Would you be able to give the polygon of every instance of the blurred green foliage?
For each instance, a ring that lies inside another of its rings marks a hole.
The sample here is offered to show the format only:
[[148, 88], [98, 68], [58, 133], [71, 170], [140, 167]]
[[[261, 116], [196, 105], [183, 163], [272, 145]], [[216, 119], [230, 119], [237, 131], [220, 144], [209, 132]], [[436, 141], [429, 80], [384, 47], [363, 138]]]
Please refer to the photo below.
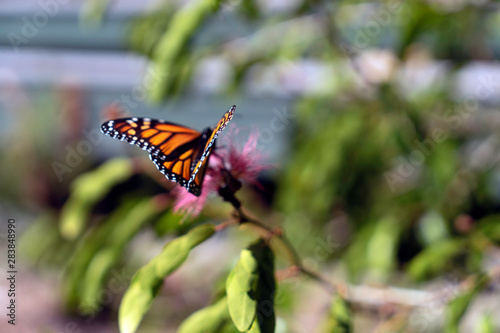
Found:
[[227, 303], [227, 298], [223, 297], [215, 303], [200, 310], [194, 313], [182, 323], [178, 331], [180, 333], [194, 333], [211, 332], [234, 333], [239, 332], [234, 325], [230, 318]]
[[467, 308], [473, 299], [484, 287], [488, 285], [489, 279], [485, 276], [475, 276], [468, 278], [472, 281], [468, 281], [473, 285], [469, 286], [466, 286], [466, 290], [465, 290], [454, 298], [448, 303], [447, 310], [447, 314], [445, 332], [450, 333], [454, 333], [459, 332], [459, 327], [458, 325], [460, 320], [467, 309]]
[[[479, 96], [459, 96], [456, 77], [471, 63], [497, 61], [500, 50], [500, 17], [497, 2], [364, 1], [298, 1], [283, 10], [271, 10], [256, 1], [197, 0], [180, 7], [164, 2], [156, 10], [130, 19], [130, 49], [151, 59], [155, 80], [149, 80], [152, 102], [188, 93], [190, 80], [202, 59], [218, 55], [232, 70], [224, 95], [242, 94], [249, 81], [266, 66], [314, 61], [324, 64], [329, 76], [319, 91], [288, 94], [294, 105], [290, 155], [280, 166], [279, 176], [270, 180], [276, 188], [269, 206], [259, 199], [259, 191], [250, 187], [240, 195], [260, 212], [269, 212], [262, 220], [281, 227], [302, 258], [313, 258], [327, 277], [358, 283], [394, 284], [408, 288], [419, 288], [433, 282], [444, 283], [451, 276], [470, 283], [446, 305], [445, 325], [436, 331], [458, 332], [463, 317], [474, 300], [485, 294], [493, 283], [491, 259], [500, 252], [500, 214], [498, 148], [489, 141], [498, 141], [498, 110]], [[123, 332], [134, 332], [152, 303], [165, 279], [185, 261], [191, 249], [214, 233], [214, 227], [205, 221], [230, 218], [228, 206], [211, 200], [200, 217], [189, 221], [172, 213], [169, 199], [162, 200], [163, 189], [145, 167], [136, 168], [130, 160], [116, 159], [95, 166], [83, 163], [71, 176], [73, 183], [36, 180], [31, 183], [53, 189], [59, 199], [33, 198], [44, 214], [23, 234], [20, 244], [29, 260], [65, 267], [64, 296], [68, 309], [85, 314], [101, 310], [101, 292], [108, 285], [111, 270], [126, 264], [127, 248], [141, 229], [153, 229], [158, 237], [175, 236], [160, 253], [136, 273], [120, 306], [120, 325]], [[258, 261], [245, 249], [227, 279], [227, 295], [216, 297], [211, 304], [195, 312], [180, 325], [179, 332], [236, 332], [231, 320], [234, 311], [241, 313], [233, 321], [240, 331], [272, 332], [276, 314], [293, 322], [293, 305], [301, 302], [295, 289], [277, 284], [287, 302], [277, 302], [267, 328], [259, 327], [254, 315], [261, 291], [271, 292], [274, 282], [274, 250], [277, 269], [290, 265], [280, 251], [261, 244]], [[11, 151], [0, 151], [0, 156], [8, 161], [31, 158], [41, 166], [39, 174], [51, 174], [48, 161], [58, 160], [62, 154], [40, 149], [35, 129], [28, 141], [18, 141]], [[347, 300], [336, 295], [329, 310], [324, 312], [326, 332], [354, 332], [359, 311]], [[23, 177], [9, 178], [15, 185], [3, 186], [5, 197], [23, 197]], [[477, 320], [483, 332], [499, 331], [498, 324], [487, 314]], [[99, 19], [106, 9], [97, 1], [88, 1], [90, 18]], [[224, 27], [208, 37], [206, 31], [221, 19]], [[479, 157], [470, 152], [482, 144], [490, 149]], [[20, 174], [34, 175], [34, 169], [23, 165]], [[433, 65], [444, 69], [440, 75], [432, 75]], [[249, 260], [248, 269], [241, 273], [242, 260]], [[238, 22], [244, 29], [231, 29], [231, 23]], [[10, 162], [5, 167], [10, 171], [16, 169]], [[240, 295], [232, 300], [234, 288]], [[245, 275], [233, 282], [235, 274]]]
[[274, 275], [274, 256], [271, 249], [266, 245], [264, 240], [261, 239], [248, 248], [243, 250], [238, 261], [228, 277], [226, 282], [227, 304], [230, 316], [237, 329], [241, 332], [274, 332], [275, 325], [274, 302], [274, 297], [276, 289], [276, 285]]
[[158, 212], [152, 199], [134, 199], [128, 200], [110, 215], [108, 219], [95, 228], [88, 231], [86, 235], [82, 238], [79, 245], [75, 251], [66, 268], [65, 289], [66, 298], [71, 308], [79, 306], [82, 313], [93, 313], [100, 307], [100, 294], [106, 285], [106, 280], [112, 268], [116, 267], [123, 255], [124, 248], [145, 223], [158, 216]]

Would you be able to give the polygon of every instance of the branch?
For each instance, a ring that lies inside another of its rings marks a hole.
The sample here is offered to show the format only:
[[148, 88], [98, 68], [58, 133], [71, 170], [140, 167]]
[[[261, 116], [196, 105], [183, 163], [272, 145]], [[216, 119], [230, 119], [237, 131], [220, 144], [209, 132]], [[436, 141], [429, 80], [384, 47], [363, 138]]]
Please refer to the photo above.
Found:
[[[247, 223], [252, 225], [263, 231], [268, 235], [270, 240], [273, 236], [279, 239], [288, 253], [292, 266], [282, 272], [279, 276], [280, 280], [286, 278], [294, 276], [299, 272], [319, 282], [328, 292], [332, 293], [339, 292], [344, 298], [353, 303], [359, 304], [365, 307], [379, 309], [383, 306], [392, 304], [394, 305], [405, 306], [410, 309], [412, 308], [429, 306], [429, 304], [438, 301], [444, 306], [455, 293], [449, 291], [444, 295], [442, 290], [437, 292], [391, 287], [373, 287], [361, 285], [354, 285], [343, 283], [334, 283], [330, 281], [317, 272], [312, 271], [303, 266], [301, 258], [291, 243], [285, 236], [281, 228], [273, 228], [248, 215], [243, 209], [240, 201], [235, 197], [233, 189], [238, 189], [242, 184], [237, 181], [230, 186], [219, 189], [219, 193], [225, 201], [230, 202], [236, 210], [235, 218], [222, 224], [220, 229], [239, 223], [240, 225]], [[500, 266], [488, 271], [487, 276], [493, 281], [500, 279]], [[470, 281], [467, 279], [451, 288], [456, 291], [461, 290], [470, 285]]]
[[263, 230], [268, 234], [269, 238], [276, 237], [281, 241], [287, 251], [293, 265], [296, 266], [299, 271], [321, 283], [329, 292], [333, 293], [337, 290], [336, 286], [318, 273], [307, 269], [303, 266], [301, 258], [289, 240], [285, 236], [280, 228], [272, 228], [265, 224], [249, 216], [244, 212], [240, 201], [235, 197], [235, 193], [241, 186], [241, 182], [231, 177], [228, 185], [219, 189], [219, 193], [224, 201], [230, 202], [236, 210], [239, 221], [240, 224], [247, 223], [251, 224]]

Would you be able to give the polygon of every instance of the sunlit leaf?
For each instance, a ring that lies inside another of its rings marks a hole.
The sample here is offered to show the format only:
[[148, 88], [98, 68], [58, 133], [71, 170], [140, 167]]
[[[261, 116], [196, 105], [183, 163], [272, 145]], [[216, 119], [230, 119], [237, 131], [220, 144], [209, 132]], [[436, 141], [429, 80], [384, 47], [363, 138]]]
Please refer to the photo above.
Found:
[[447, 304], [446, 313], [446, 322], [445, 331], [448, 333], [459, 333], [459, 324], [461, 319], [465, 313], [469, 305], [476, 296], [485, 286], [489, 280], [487, 276], [481, 276], [474, 279], [472, 287], [470, 286], [464, 291], [454, 298]]
[[227, 301], [230, 315], [236, 327], [242, 332], [248, 330], [254, 320], [257, 308], [256, 293], [258, 278], [259, 278], [256, 258], [252, 254], [250, 250], [244, 248], [241, 253], [238, 261], [228, 277], [226, 285]]
[[104, 15], [109, 5], [110, 0], [86, 0], [83, 4], [81, 14], [81, 18], [84, 23], [88, 25], [95, 26], [101, 23]]
[[271, 249], [264, 240], [260, 240], [249, 247], [258, 263], [258, 268], [259, 276], [257, 290], [257, 308], [256, 321], [258, 321], [259, 331], [262, 333], [270, 333], [274, 332], [276, 324], [276, 319], [274, 307], [274, 302], [276, 291], [276, 286], [274, 266], [274, 255]]
[[352, 332], [353, 328], [352, 326], [351, 311], [349, 303], [343, 298], [339, 295], [336, 295], [332, 303], [329, 313], [327, 322], [322, 332], [329, 333], [345, 333]]
[[111, 269], [115, 266], [122, 256], [125, 247], [135, 234], [136, 235], [140, 228], [158, 214], [153, 200], [147, 198], [137, 203], [128, 213], [126, 217], [107, 232], [105, 238], [106, 240], [95, 254], [89, 264], [84, 277], [83, 276], [81, 290], [83, 307], [88, 311], [92, 312], [96, 310], [99, 304], [100, 294], [105, 286], [106, 279]]
[[422, 250], [411, 262], [408, 268], [408, 272], [411, 277], [416, 280], [420, 280], [426, 277], [439, 273], [451, 265], [455, 257], [464, 251], [467, 241], [459, 238], [453, 238], [455, 239], [446, 240], [436, 243]]
[[497, 242], [500, 242], [500, 215], [491, 215], [478, 221], [477, 225], [477, 229], [485, 236], [490, 239]]
[[276, 285], [274, 275], [274, 255], [264, 240], [260, 239], [241, 252], [240, 258], [231, 272], [226, 283], [226, 290], [229, 312], [234, 323], [238, 330], [242, 332], [248, 331], [265, 333], [274, 332], [275, 324], [274, 299], [276, 289]]

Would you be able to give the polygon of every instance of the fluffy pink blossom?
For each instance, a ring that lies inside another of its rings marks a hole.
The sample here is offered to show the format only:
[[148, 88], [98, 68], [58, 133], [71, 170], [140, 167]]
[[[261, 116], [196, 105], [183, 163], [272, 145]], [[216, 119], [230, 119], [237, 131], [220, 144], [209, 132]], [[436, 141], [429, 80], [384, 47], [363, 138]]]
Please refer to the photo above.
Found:
[[[178, 186], [172, 191], [176, 198], [174, 205], [173, 211], [177, 213], [184, 213], [194, 217], [200, 214], [204, 206], [208, 196], [212, 192], [218, 192], [221, 187], [225, 187], [228, 181], [228, 177], [241, 181], [249, 183], [257, 184], [257, 177], [261, 171], [271, 166], [262, 164], [263, 155], [257, 151], [257, 145], [259, 134], [258, 130], [253, 130], [250, 134], [248, 140], [243, 146], [234, 144], [234, 140], [227, 139], [223, 141], [223, 147], [212, 153], [205, 177], [203, 182], [202, 191], [199, 197], [188, 192], [185, 188]], [[226, 138], [233, 138], [238, 133], [237, 129], [228, 131]]]

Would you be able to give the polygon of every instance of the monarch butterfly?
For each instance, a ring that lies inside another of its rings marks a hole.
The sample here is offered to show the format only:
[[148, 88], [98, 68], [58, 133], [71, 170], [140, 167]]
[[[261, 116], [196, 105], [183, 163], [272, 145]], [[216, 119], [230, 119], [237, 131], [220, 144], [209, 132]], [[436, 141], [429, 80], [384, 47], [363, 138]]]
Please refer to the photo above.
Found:
[[124, 140], [149, 152], [150, 158], [156, 166], [170, 181], [177, 182], [191, 193], [197, 196], [201, 194], [202, 185], [211, 152], [215, 145], [216, 138], [232, 118], [236, 107], [233, 105], [223, 116], [214, 129], [208, 127], [201, 133], [193, 129], [161, 120], [146, 118], [124, 118], [107, 121], [101, 125], [101, 131], [105, 134], [117, 139]]

